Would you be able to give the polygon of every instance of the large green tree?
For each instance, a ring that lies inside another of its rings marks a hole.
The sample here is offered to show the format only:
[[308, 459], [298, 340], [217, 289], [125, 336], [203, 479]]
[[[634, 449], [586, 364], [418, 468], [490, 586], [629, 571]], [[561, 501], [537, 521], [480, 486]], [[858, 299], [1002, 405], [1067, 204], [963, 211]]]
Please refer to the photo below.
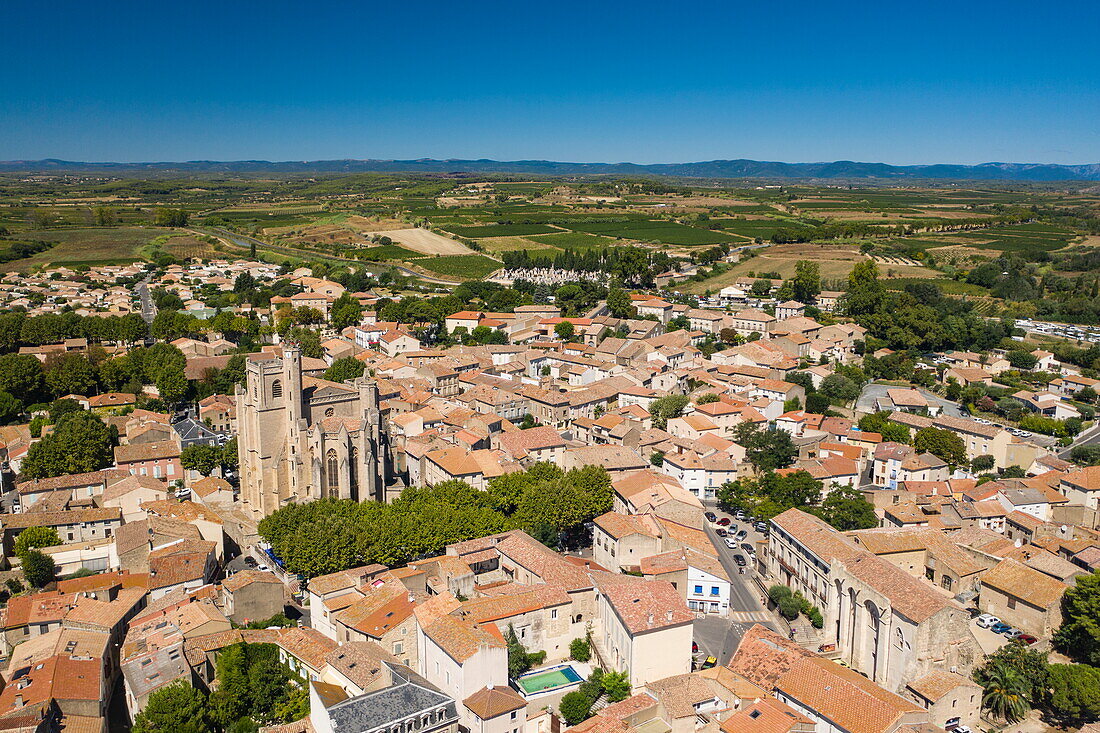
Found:
[[776, 428], [762, 429], [753, 423], [743, 422], [735, 429], [734, 441], [746, 449], [746, 460], [759, 471], [766, 472], [790, 466], [797, 455], [797, 449], [793, 442], [789, 433], [784, 430]]
[[28, 404], [32, 404], [44, 396], [45, 380], [41, 361], [29, 354], [6, 354], [0, 357], [0, 390], [7, 392]]
[[352, 357], [345, 357], [334, 360], [324, 373], [324, 379], [339, 383], [349, 380], [355, 379], [363, 375], [365, 368], [365, 363]]
[[917, 431], [913, 443], [915, 449], [922, 453], [927, 452], [939, 457], [951, 466], [960, 466], [968, 463], [966, 447], [961, 437], [951, 431], [943, 429], [928, 427]]
[[796, 262], [796, 273], [791, 282], [792, 292], [794, 299], [803, 303], [809, 303], [821, 292], [820, 273], [820, 266], [816, 261], [801, 260]]
[[199, 472], [202, 476], [208, 476], [221, 465], [222, 449], [213, 446], [201, 445], [191, 445], [184, 448], [180, 454], [180, 462], [183, 468]]
[[679, 416], [690, 401], [687, 396], [678, 394], [670, 394], [656, 399], [650, 404], [649, 411], [652, 417], [654, 426], [661, 429], [665, 428], [669, 419]]
[[821, 503], [821, 507], [814, 512], [836, 529], [843, 531], [872, 528], [878, 526], [878, 519], [873, 506], [857, 488], [843, 486], [832, 489]]
[[354, 297], [349, 293], [345, 292], [334, 301], [330, 309], [330, 320], [334, 328], [341, 330], [349, 326], [357, 325], [362, 317], [363, 309], [358, 299]]
[[51, 527], [36, 527], [28, 528], [19, 533], [14, 546], [15, 554], [20, 557], [30, 550], [60, 545], [61, 539], [56, 530]]
[[1010, 723], [1021, 720], [1029, 709], [1028, 698], [1029, 687], [1027, 681], [1015, 669], [1008, 667], [997, 667], [989, 671], [982, 682], [983, 688], [982, 707], [990, 712], [995, 717]]
[[58, 397], [70, 394], [87, 395], [93, 392], [98, 382], [97, 370], [83, 354], [70, 353], [63, 356], [48, 366], [45, 376], [47, 384], [53, 395]]
[[632, 304], [629, 294], [621, 288], [611, 288], [606, 299], [606, 303], [611, 315], [616, 318], [625, 319], [636, 317], [637, 313], [636, 309]]
[[41, 588], [52, 582], [56, 579], [57, 567], [52, 557], [36, 549], [30, 549], [22, 553], [20, 559], [24, 576], [27, 581], [32, 587]]
[[21, 467], [21, 475], [26, 479], [44, 478], [74, 473], [94, 471], [104, 468], [113, 462], [113, 445], [115, 441], [113, 431], [97, 416], [89, 412], [82, 411], [67, 415], [57, 423], [53, 432], [31, 445]]
[[1066, 591], [1062, 600], [1062, 624], [1055, 634], [1053, 640], [1056, 648], [1080, 662], [1100, 667], [1100, 572], [1095, 571], [1088, 575], [1078, 578], [1074, 586]]
[[207, 705], [203, 693], [183, 681], [176, 681], [152, 693], [145, 707], [135, 718], [133, 733], [209, 733], [210, 727], [207, 718]]
[[1075, 727], [1079, 725], [1096, 721], [1100, 716], [1100, 668], [1082, 664], [1050, 664], [1048, 670], [1048, 692], [1045, 702], [1046, 709], [1066, 727]]

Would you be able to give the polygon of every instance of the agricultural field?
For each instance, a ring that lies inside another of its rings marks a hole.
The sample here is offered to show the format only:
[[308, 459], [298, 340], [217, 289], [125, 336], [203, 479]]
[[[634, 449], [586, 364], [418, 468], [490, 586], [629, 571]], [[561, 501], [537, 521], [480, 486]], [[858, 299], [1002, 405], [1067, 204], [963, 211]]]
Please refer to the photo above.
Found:
[[527, 223], [519, 224], [499, 224], [483, 226], [454, 226], [446, 227], [447, 231], [457, 236], [474, 239], [481, 238], [512, 236], [524, 236], [546, 234], [562, 231], [557, 228], [543, 224]]
[[[756, 251], [760, 253], [736, 264], [721, 274], [698, 282], [686, 282], [675, 289], [694, 294], [717, 290], [734, 283], [738, 278], [746, 276], [754, 277], [762, 273], [776, 273], [783, 279], [794, 277], [797, 262], [801, 260], [815, 261], [819, 265], [821, 279], [826, 289], [842, 289], [844, 281], [856, 264], [867, 259], [855, 245], [801, 243], [776, 245]], [[942, 274], [929, 268], [904, 265], [879, 266], [883, 278], [909, 278], [930, 279], [943, 278]]]
[[607, 237], [581, 232], [563, 232], [559, 233], [532, 237], [532, 241], [560, 249], [584, 250], [591, 249], [598, 249], [614, 245], [614, 240]]
[[501, 263], [487, 257], [476, 254], [464, 255], [427, 257], [411, 260], [409, 264], [433, 274], [444, 277], [465, 280], [475, 280], [484, 278], [501, 267]]
[[[491, 255], [497, 255], [502, 252], [521, 251], [525, 250], [531, 252], [547, 251], [552, 253], [559, 251], [557, 247], [539, 242], [532, 238], [514, 237], [500, 237], [481, 239], [478, 243], [484, 252]], [[550, 237], [559, 235], [546, 235]]]
[[240, 256], [241, 251], [229, 251], [222, 243], [215, 244], [203, 238], [190, 233], [162, 235], [152, 240], [149, 245], [141, 248], [140, 254], [147, 259], [151, 258], [151, 252], [158, 249], [180, 260], [193, 259], [213, 259]]
[[376, 232], [377, 236], [386, 236], [403, 247], [425, 255], [472, 255], [473, 251], [460, 242], [422, 228], [407, 228], [409, 229], [388, 230]]
[[403, 261], [417, 258], [422, 256], [422, 254], [397, 245], [389, 244], [391, 245], [380, 245], [363, 248], [357, 251], [356, 255], [359, 259], [371, 261]]
[[702, 229], [668, 221], [631, 220], [629, 221], [581, 221], [576, 223], [562, 222], [562, 226], [575, 231], [643, 242], [649, 242], [683, 246], [694, 246], [738, 242], [737, 238], [719, 231]]
[[33, 232], [30, 238], [40, 240], [57, 242], [56, 246], [27, 258], [3, 264], [4, 271], [26, 272], [38, 268], [53, 265], [72, 267], [112, 264], [127, 264], [144, 259], [140, 253], [142, 249], [157, 237], [166, 233], [164, 228], [122, 227], [118, 228], [91, 228], [46, 230]]

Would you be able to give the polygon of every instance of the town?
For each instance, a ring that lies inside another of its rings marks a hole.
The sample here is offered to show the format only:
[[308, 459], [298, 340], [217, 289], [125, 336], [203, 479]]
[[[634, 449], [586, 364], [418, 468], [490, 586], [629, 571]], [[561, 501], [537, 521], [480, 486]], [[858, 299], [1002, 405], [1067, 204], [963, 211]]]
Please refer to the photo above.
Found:
[[[1093, 612], [1100, 600], [1100, 428], [1096, 424], [1098, 349], [1080, 334], [1043, 349], [1020, 322], [955, 313], [951, 299], [923, 289], [886, 290], [875, 258], [863, 258], [837, 290], [825, 290], [815, 261], [800, 261], [792, 278], [743, 277], [702, 298], [673, 288], [692, 268], [652, 257], [657, 286], [632, 287], [614, 278], [527, 280], [522, 266], [453, 287], [385, 283], [362, 270], [242, 259], [52, 267], [0, 277], [0, 454], [4, 467], [1, 731], [166, 731], [571, 733], [644, 731], [962, 733], [1023, 721], [1081, 725], [1100, 718], [1100, 639]], [[948, 349], [903, 348], [918, 306], [953, 324]]]

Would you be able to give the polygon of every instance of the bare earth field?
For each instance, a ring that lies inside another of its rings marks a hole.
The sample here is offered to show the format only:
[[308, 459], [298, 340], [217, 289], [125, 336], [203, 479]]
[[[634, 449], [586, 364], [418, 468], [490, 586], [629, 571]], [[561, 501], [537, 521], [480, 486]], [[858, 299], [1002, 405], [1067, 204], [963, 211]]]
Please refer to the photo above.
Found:
[[455, 255], [476, 254], [475, 252], [459, 242], [427, 230], [419, 228], [408, 228], [373, 232], [376, 234], [386, 236], [403, 246], [414, 251], [429, 255]]

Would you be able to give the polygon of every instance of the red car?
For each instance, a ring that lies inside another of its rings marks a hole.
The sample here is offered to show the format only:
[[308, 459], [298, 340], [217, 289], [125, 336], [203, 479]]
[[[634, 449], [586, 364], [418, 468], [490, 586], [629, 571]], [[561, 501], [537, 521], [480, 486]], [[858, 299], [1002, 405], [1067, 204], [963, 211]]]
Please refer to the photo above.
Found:
[[1027, 634], [1020, 634], [1014, 640], [1024, 645], [1031, 645], [1035, 644], [1038, 640], [1037, 638], [1031, 635]]
[[718, 520], [717, 524], [721, 526], [726, 527], [730, 525], [731, 521], [729, 517], [725, 517]]
[[726, 537], [728, 534], [726, 530], [721, 528], [719, 528], [715, 530], [716, 535], [720, 537]]
[[697, 643], [693, 641], [692, 644], [692, 653], [698, 653], [699, 649]]

